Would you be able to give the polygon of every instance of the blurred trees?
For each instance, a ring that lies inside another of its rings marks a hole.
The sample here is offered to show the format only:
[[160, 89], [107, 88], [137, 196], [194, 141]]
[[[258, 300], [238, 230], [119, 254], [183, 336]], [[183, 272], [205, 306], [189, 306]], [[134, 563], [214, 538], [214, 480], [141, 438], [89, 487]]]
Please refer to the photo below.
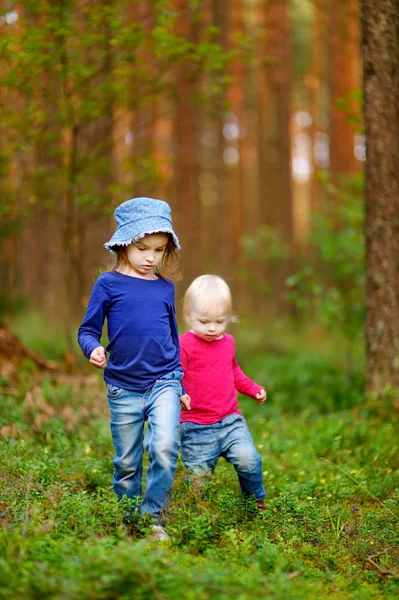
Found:
[[363, 156], [351, 126], [354, 92], [360, 87], [358, 0], [343, 4], [332, 0], [207, 0], [203, 1], [97, 0], [28, 0], [23, 3], [0, 2], [0, 101], [3, 119], [0, 125], [1, 255], [2, 306], [17, 307], [20, 300], [34, 302], [50, 314], [60, 314], [70, 323], [78, 313], [108, 255], [101, 247], [114, 230], [112, 211], [121, 201], [141, 194], [163, 198], [171, 204], [175, 225], [183, 247], [184, 288], [194, 275], [213, 270], [226, 277], [234, 289], [239, 310], [261, 315], [282, 305], [283, 284], [293, 257], [303, 253], [312, 210], [322, 207], [323, 192], [316, 174], [323, 169], [335, 177], [359, 170]]
[[317, 249], [317, 256], [311, 261], [309, 255], [304, 255], [302, 267], [287, 279], [286, 284], [289, 291], [289, 300], [294, 303], [299, 318], [309, 322], [316, 314], [330, 332], [340, 335], [342, 347], [341, 352], [345, 359], [345, 366], [348, 373], [353, 374], [355, 348], [363, 331], [365, 309], [364, 304], [365, 299], [364, 288], [365, 279], [364, 266], [364, 217], [363, 182], [361, 178], [353, 179], [347, 186], [346, 191], [333, 187], [334, 193], [325, 204], [323, 212], [315, 214], [310, 240], [313, 249]]
[[[156, 116], [177, 103], [175, 124], [185, 115], [178, 98], [182, 98], [186, 106], [195, 103], [193, 88], [201, 73], [208, 72], [210, 84], [218, 89], [218, 78], [226, 60], [219, 45], [212, 41], [212, 32], [204, 31], [202, 40], [191, 40], [189, 32], [179, 29], [179, 13], [171, 11], [168, 2], [85, 2], [64, 1], [39, 3], [33, 0], [5, 13], [1, 23], [1, 50], [5, 60], [1, 80], [4, 121], [2, 152], [2, 179], [9, 188], [3, 199], [2, 215], [13, 245], [4, 264], [3, 279], [10, 297], [21, 297], [29, 290], [53, 312], [63, 309], [64, 319], [71, 325], [73, 314], [92, 283], [90, 273], [103, 262], [98, 259], [99, 250], [113, 227], [106, 217], [120, 201], [138, 194], [153, 194], [162, 175], [154, 139]], [[177, 196], [184, 196], [183, 215], [192, 215], [188, 207], [196, 204], [190, 197], [196, 185], [183, 160], [181, 173], [185, 173], [191, 188], [179, 190]], [[42, 287], [36, 286], [32, 280], [45, 270], [49, 274]], [[187, 157], [187, 146], [179, 139], [177, 156]], [[181, 130], [186, 134], [190, 123], [184, 120]], [[18, 278], [10, 273], [19, 270]], [[217, 75], [212, 77], [215, 63]]]

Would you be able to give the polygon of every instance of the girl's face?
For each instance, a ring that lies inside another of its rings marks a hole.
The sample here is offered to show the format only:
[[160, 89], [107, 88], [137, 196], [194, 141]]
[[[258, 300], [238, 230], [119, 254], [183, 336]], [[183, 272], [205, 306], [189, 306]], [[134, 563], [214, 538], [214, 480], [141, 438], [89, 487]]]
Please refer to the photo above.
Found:
[[167, 234], [163, 233], [153, 233], [145, 236], [135, 243], [131, 244], [127, 249], [126, 256], [129, 262], [131, 268], [130, 275], [141, 278], [148, 279], [155, 279], [154, 270], [162, 260], [169, 238]]
[[204, 341], [211, 342], [222, 336], [229, 321], [229, 318], [224, 307], [215, 307], [205, 312], [197, 311], [190, 312], [186, 315], [186, 319], [195, 335], [196, 335]]

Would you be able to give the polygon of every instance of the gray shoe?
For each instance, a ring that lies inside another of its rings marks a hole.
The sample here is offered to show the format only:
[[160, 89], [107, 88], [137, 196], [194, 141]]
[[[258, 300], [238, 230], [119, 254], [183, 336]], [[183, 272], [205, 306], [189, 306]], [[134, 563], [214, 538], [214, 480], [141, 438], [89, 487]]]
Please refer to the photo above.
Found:
[[170, 537], [169, 536], [161, 525], [153, 524], [150, 528], [152, 538], [156, 541], [162, 542], [166, 542], [170, 541]]

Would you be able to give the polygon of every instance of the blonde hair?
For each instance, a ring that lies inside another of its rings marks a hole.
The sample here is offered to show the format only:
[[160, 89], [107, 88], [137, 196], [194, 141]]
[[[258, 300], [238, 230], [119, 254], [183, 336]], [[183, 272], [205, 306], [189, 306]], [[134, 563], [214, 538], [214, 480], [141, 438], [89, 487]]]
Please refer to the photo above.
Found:
[[225, 312], [230, 321], [237, 321], [232, 309], [232, 299], [230, 289], [227, 283], [219, 276], [211, 274], [206, 274], [194, 279], [186, 291], [183, 302], [183, 310], [185, 319], [191, 313], [195, 311], [205, 315], [210, 309], [216, 305], [220, 305]]

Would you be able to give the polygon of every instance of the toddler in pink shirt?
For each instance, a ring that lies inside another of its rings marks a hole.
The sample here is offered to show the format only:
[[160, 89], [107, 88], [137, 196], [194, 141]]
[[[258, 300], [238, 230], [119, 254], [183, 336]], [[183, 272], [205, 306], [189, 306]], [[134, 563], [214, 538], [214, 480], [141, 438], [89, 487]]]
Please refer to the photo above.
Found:
[[237, 398], [237, 391], [255, 399], [260, 405], [266, 401], [266, 391], [243, 373], [236, 360], [234, 338], [225, 332], [226, 327], [233, 318], [231, 292], [225, 281], [216, 275], [203, 275], [192, 282], [186, 292], [184, 300], [184, 318], [192, 329], [180, 336], [181, 361], [184, 374], [183, 382], [186, 393], [181, 399], [181, 442], [183, 463], [192, 474], [212, 473], [220, 456], [232, 463], [237, 473], [242, 493], [248, 497], [255, 497], [259, 510], [267, 509], [264, 500], [266, 494], [263, 483], [261, 458], [257, 452], [244, 417], [239, 409]]

